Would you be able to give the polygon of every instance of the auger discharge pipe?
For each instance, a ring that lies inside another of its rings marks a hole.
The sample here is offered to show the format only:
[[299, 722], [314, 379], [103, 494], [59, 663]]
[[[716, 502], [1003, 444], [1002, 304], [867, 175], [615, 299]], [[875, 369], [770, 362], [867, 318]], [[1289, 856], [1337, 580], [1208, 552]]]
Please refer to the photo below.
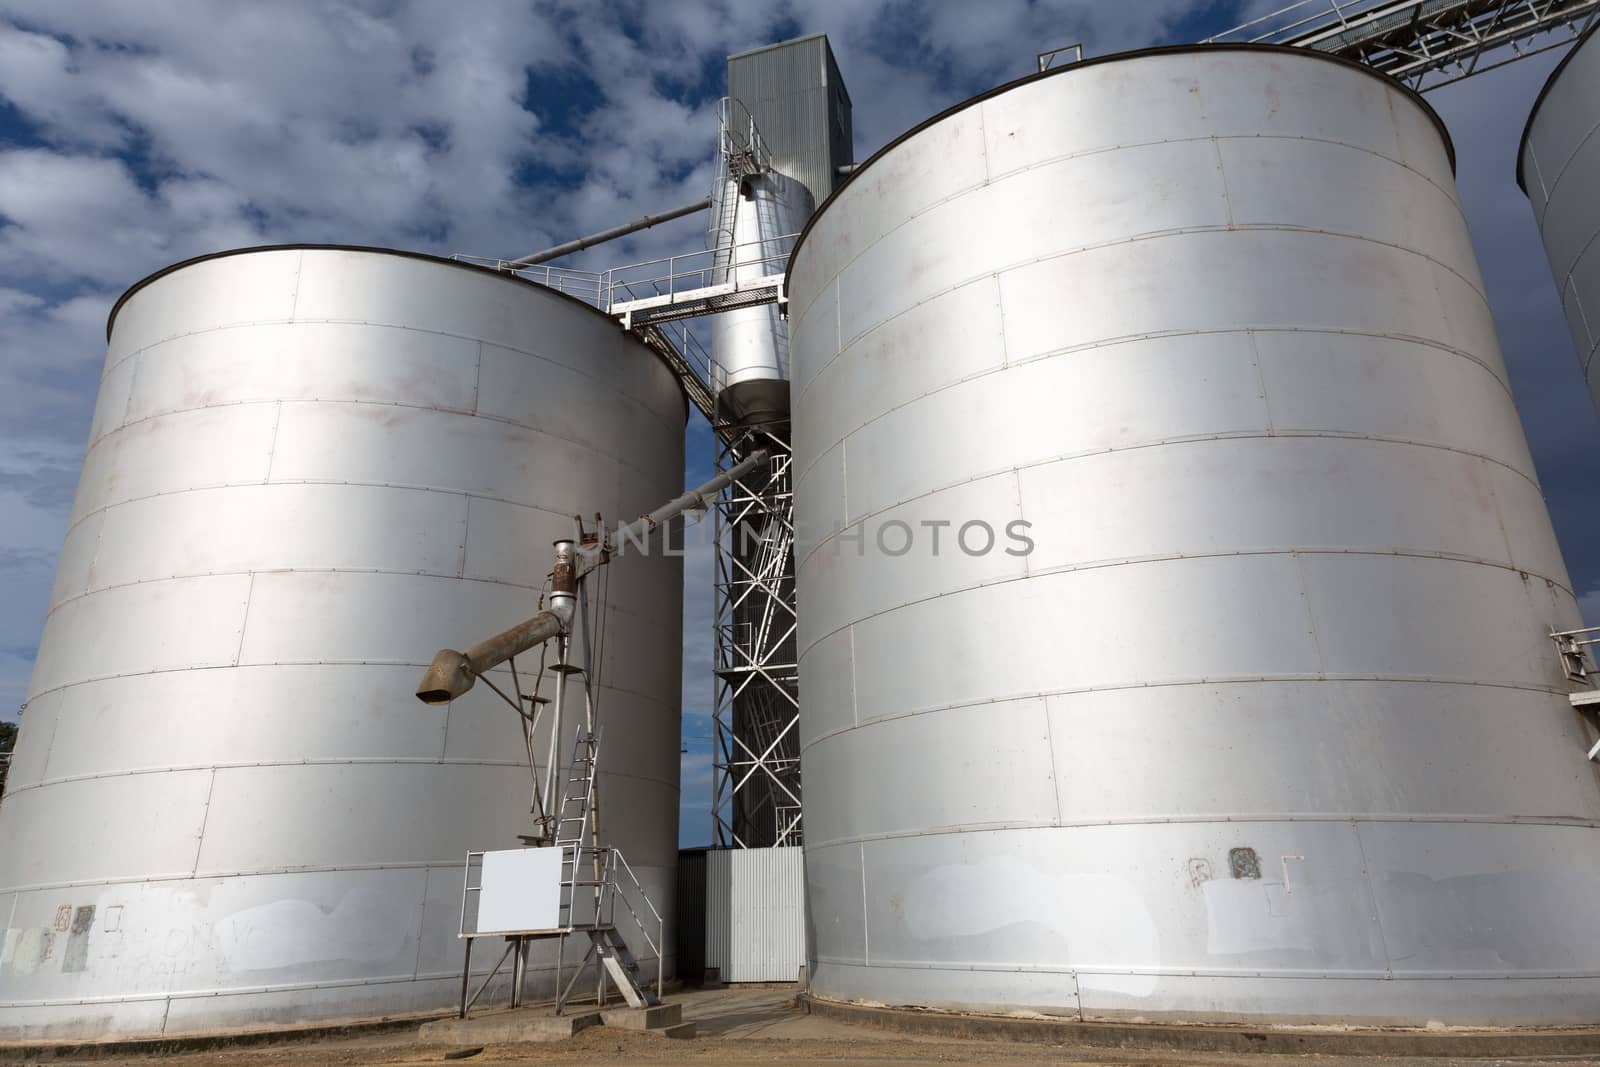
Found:
[[709, 509], [721, 490], [750, 471], [771, 461], [765, 449], [756, 451], [737, 464], [702, 485], [618, 529], [614, 538], [603, 538], [597, 547], [579, 552], [575, 540], [556, 541], [551, 583], [551, 607], [463, 651], [439, 650], [416, 689], [417, 698], [427, 704], [446, 704], [469, 691], [479, 676], [531, 648], [568, 633], [575, 614], [577, 580], [631, 544], [642, 547], [651, 530], [687, 511]]

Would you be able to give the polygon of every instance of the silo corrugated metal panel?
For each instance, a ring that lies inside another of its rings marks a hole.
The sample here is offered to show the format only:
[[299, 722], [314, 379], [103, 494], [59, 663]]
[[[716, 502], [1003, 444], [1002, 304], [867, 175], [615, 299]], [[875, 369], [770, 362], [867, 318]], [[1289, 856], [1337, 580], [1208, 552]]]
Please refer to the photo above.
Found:
[[707, 849], [692, 849], [679, 851], [677, 874], [675, 941], [677, 961], [677, 974], [684, 979], [697, 980], [703, 977], [705, 969], [706, 923]]
[[1600, 943], [1587, 937], [1600, 863], [1598, 772], [1584, 757], [1594, 733], [1571, 707], [1549, 633], [1580, 621], [1512, 398], [1438, 120], [1418, 97], [1367, 69], [1305, 51], [1212, 47], [1113, 56], [1019, 83], [951, 110], [893, 144], [841, 188], [797, 244], [789, 272], [808, 903], [816, 935], [813, 991], [837, 999], [1119, 1018], [1522, 1025], [1591, 1021], [1600, 999]]
[[1600, 194], [1600, 135], [1600, 43], [1595, 26], [1586, 33], [1548, 80], [1528, 120], [1519, 155], [1518, 179], [1531, 201], [1590, 393], [1596, 407], [1600, 409], [1600, 370], [1595, 360], [1600, 351]]
[[[535, 611], [553, 538], [571, 535], [573, 513], [633, 516], [680, 491], [685, 401], [670, 369], [601, 314], [535, 285], [443, 260], [370, 250], [300, 247], [239, 252], [185, 263], [135, 286], [114, 311], [106, 369], [0, 825], [0, 912], [9, 918], [0, 977], [0, 1038], [170, 1034], [443, 1008], [456, 998], [463, 948], [456, 938], [465, 852], [512, 845], [529, 826], [530, 784], [520, 726], [485, 686], [445, 709], [421, 705], [411, 693], [432, 653], [494, 633]], [[666, 915], [671, 913], [677, 829], [681, 567], [663, 557], [624, 557], [611, 575], [602, 712], [607, 730], [600, 782], [611, 834]]]
[[791, 847], [712, 850], [707, 855], [707, 918], [705, 966], [719, 968], [725, 982], [795, 981], [806, 960], [804, 912], [804, 849]]
[[852, 105], [825, 34], [817, 34], [729, 56], [728, 66], [728, 93], [747, 107], [771, 154], [775, 169], [802, 182], [818, 203], [830, 194], [841, 179], [837, 170], [853, 161]]

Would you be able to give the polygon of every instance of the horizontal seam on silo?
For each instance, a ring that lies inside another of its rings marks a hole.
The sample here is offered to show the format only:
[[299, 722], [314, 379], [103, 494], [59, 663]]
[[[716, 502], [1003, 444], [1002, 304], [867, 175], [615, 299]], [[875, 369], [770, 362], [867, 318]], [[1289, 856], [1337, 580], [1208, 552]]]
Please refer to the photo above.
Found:
[[[395, 330], [446, 337], [513, 352], [568, 371], [599, 384], [607, 391], [633, 399], [648, 411], [652, 408], [649, 399], [624, 388], [620, 388], [612, 381], [571, 365], [533, 351], [473, 336], [400, 324], [341, 319], [292, 319], [269, 319], [226, 324], [169, 335], [150, 342], [130, 351], [103, 369], [102, 380], [125, 361], [176, 339], [242, 329], [246, 330], [266, 326], [322, 325], [356, 326], [371, 330]], [[665, 427], [675, 433], [681, 429], [668, 422]], [[665, 365], [652, 351], [651, 355], [656, 365]]]
[[[425, 669], [432, 664], [410, 660], [374, 659], [344, 659], [331, 658], [315, 660], [276, 660], [235, 663], [202, 664], [149, 670], [114, 673], [76, 679], [28, 694], [29, 703], [51, 694], [78, 686], [120, 679], [203, 671], [243, 670], [279, 667], [344, 666], [400, 667]], [[624, 694], [641, 699], [670, 712], [678, 709], [678, 703], [665, 701], [644, 692], [625, 688], [609, 682], [599, 685], [601, 690]], [[499, 675], [503, 679], [511, 676], [508, 668], [496, 666], [491, 673]]]
[[1568, 283], [1573, 282], [1578, 266], [1582, 263], [1585, 256], [1600, 240], [1600, 228], [1597, 228], [1587, 239], [1582, 247], [1575, 256], [1569, 268], [1562, 275], [1558, 276], [1558, 289], [1564, 291]]
[[[885, 407], [871, 418], [847, 431], [842, 439], [833, 442], [796, 473], [796, 483], [803, 481], [823, 458], [842, 441], [895, 412], [911, 406], [927, 398], [993, 374], [997, 374], [1067, 355], [1150, 341], [1196, 336], [1219, 336], [1285, 333], [1367, 338], [1413, 345], [1464, 359], [1486, 373], [1509, 399], [1515, 400], [1507, 382], [1479, 357], [1433, 340], [1349, 330], [1274, 326], [1270, 327], [1232, 327], [1210, 330], [1173, 330], [1127, 335], [1045, 351], [1022, 359], [1010, 360], [1000, 366], [990, 366], [940, 385], [901, 402]], [[1284, 431], [1282, 435], [1320, 433], [1332, 436], [1362, 436], [1328, 431]], [[1080, 453], [1085, 455], [1114, 450], [1107, 448]], [[1532, 474], [1518, 471], [1532, 480]], [[1506, 467], [1511, 464], [1495, 460]]]
[[215, 577], [231, 577], [264, 574], [352, 574], [434, 578], [501, 586], [533, 592], [539, 592], [543, 587], [495, 578], [463, 576], [454, 573], [423, 570], [393, 570], [377, 568], [343, 567], [255, 567], [226, 570], [212, 570], [144, 578], [98, 586], [63, 598], [51, 607], [45, 617], [46, 622], [61, 608], [98, 594], [137, 587]]
[[[456, 878], [460, 877], [463, 865], [462, 854], [448, 859], [358, 864], [284, 866], [265, 868], [218, 869], [196, 873], [187, 871], [124, 877], [115, 877], [0, 886], [0, 893], [24, 893], [92, 887], [137, 886], [147, 883], [178, 883], [254, 877], [277, 877], [292, 875], [416, 870], [425, 871], [437, 870]], [[634, 863], [635, 872], [643, 873], [648, 870], [664, 871], [672, 864], [662, 863], [654, 864]]]
[[1489, 305], [1486, 293], [1452, 266], [1420, 250], [1367, 235], [1324, 229], [1278, 224], [1246, 224], [1238, 224], [1167, 228], [1143, 232], [1106, 241], [1072, 247], [998, 265], [991, 265], [933, 293], [844, 340], [841, 353], [863, 337], [919, 306], [989, 277], [1003, 275], [1029, 266], [1124, 246], [1198, 235], [1219, 235], [1239, 233], [1272, 233], [1309, 234], [1365, 243], [1410, 255], [1442, 269], [1461, 280], [1488, 310]]
[[1256, 557], [1351, 556], [1432, 560], [1491, 568], [1541, 580], [1575, 598], [1576, 594], [1566, 584], [1551, 577], [1516, 565], [1459, 554], [1415, 551], [1293, 546], [1179, 554], [1162, 554], [1083, 562], [1029, 570], [1024, 574], [1008, 574], [906, 601], [853, 618], [805, 643], [798, 653], [801, 659], [822, 642], [853, 626], [912, 607], [983, 590], [1060, 575], [1110, 569], [1115, 567], [1153, 565], [1186, 561]]
[[[106, 592], [169, 582], [190, 581], [205, 578], [268, 574], [337, 574], [380, 575], [407, 578], [413, 577], [475, 583], [542, 593], [546, 583], [526, 584], [502, 578], [422, 570], [397, 570], [351, 567], [257, 567], [229, 570], [216, 570], [137, 579], [100, 586], [62, 598], [47, 611], [46, 622], [61, 608], [81, 600]], [[636, 619], [650, 626], [664, 625], [662, 621], [615, 603], [608, 606], [608, 613]]]
[[[482, 767], [529, 769], [526, 760], [447, 759], [424, 757], [328, 757], [152, 767], [69, 776], [35, 782], [17, 789], [16, 793], [43, 788], [93, 781], [172, 773], [261, 769], [277, 769], [289, 767], [368, 766], [397, 766]], [[599, 779], [620, 778], [663, 786], [674, 792], [680, 791], [676, 778], [658, 778], [640, 774], [631, 774], [607, 769], [599, 772]]]
[[6, 794], [15, 795], [38, 789], [76, 783], [159, 774], [287, 767], [366, 766], [478, 766], [527, 768], [526, 761], [408, 757], [325, 757], [311, 758], [188, 764], [137, 768], [72, 775], [34, 781]]
[[851, 620], [815, 638], [799, 650], [802, 658], [822, 642], [855, 625], [911, 607], [994, 587], [1058, 575], [1103, 570], [1124, 566], [1136, 566], [1198, 560], [1283, 556], [1360, 556], [1434, 560], [1494, 568], [1537, 579], [1574, 597], [1575, 593], [1564, 583], [1537, 572], [1511, 564], [1460, 554], [1389, 549], [1291, 546], [1179, 554], [1159, 554], [1087, 561], [1037, 569], [1030, 568], [1027, 573], [998, 576], [880, 609]]
[[[1307, 232], [1371, 240], [1375, 243], [1415, 253], [1462, 277], [1454, 267], [1437, 260], [1421, 251], [1407, 246], [1378, 240], [1340, 231], [1278, 223], [1246, 223], [1237, 225], [1232, 224], [1217, 226], [1173, 227], [1122, 236], [1114, 239], [1079, 246], [1017, 262], [1029, 263], [1100, 248], [1125, 244], [1148, 237], [1205, 232], [1228, 232], [1234, 230], [1283, 230], [1293, 232]], [[927, 214], [949, 203], [973, 194], [977, 190], [1004, 180], [1003, 177], [965, 187], [929, 204], [877, 236], [848, 261], [840, 265], [831, 277], [840, 277], [870, 251], [889, 237]], [[819, 287], [818, 296], [794, 314], [802, 319], [822, 293]], [[1046, 164], [1041, 163], [1009, 172], [1010, 176], [1020, 174]], [[1203, 141], [1233, 140], [1237, 138], [1215, 138], [1208, 136], [1189, 140], [1196, 142]], [[1460, 203], [1446, 194], [1447, 201], [1459, 214], [1461, 210]], [[1471, 281], [1463, 277], [1471, 288], [1483, 295]], [[1334, 145], [1342, 142], [1322, 142]], [[1147, 144], [1129, 147], [1147, 147]], [[1154, 144], [1171, 142], [1150, 142]], [[1249, 141], [1255, 138], [1242, 138]], [[1003, 267], [995, 270], [1008, 269]]]
[[[1560, 164], [1546, 191], [1545, 197], [1547, 208], [1550, 201], [1554, 199], [1556, 191], [1560, 187], [1562, 180], [1570, 170], [1573, 162], [1582, 153], [1584, 149], [1600, 130], [1599, 122], [1578, 139], [1572, 151]], [[1541, 167], [1541, 177], [1543, 172]]]
[[[818, 955], [818, 963], [875, 970], [932, 970], [981, 973], [1090, 974], [1121, 976], [1277, 979], [1295, 981], [1322, 979], [1349, 981], [1407, 981], [1456, 981], [1484, 979], [1544, 981], [1600, 978], [1600, 972], [1532, 970], [1512, 972], [1501, 970], [1428, 970], [1391, 972], [1381, 969], [1221, 968], [1155, 967], [1114, 967], [1091, 964], [1064, 964], [1056, 966], [1008, 962], [882, 961]], [[938, 1010], [918, 1007], [918, 1013], [941, 1014]]]
[[[1457, 211], [1462, 211], [1459, 200], [1427, 175], [1406, 163], [1372, 149], [1332, 139], [1290, 135], [1223, 135], [1208, 134], [1189, 138], [1174, 138], [1115, 145], [1045, 158], [998, 174], [979, 182], [964, 186], [928, 204], [872, 238], [849, 260], [839, 265], [833, 276], [841, 275], [881, 241], [928, 213], [953, 201], [972, 195], [976, 191], [1029, 171], [1078, 159], [1166, 144], [1189, 144], [1203, 142], [1278, 140], [1318, 143], [1347, 148], [1385, 160], [1419, 177], [1442, 194]], [[801, 318], [812, 307], [809, 303], [797, 313]]]
[[0, 886], [0, 893], [26, 893], [55, 890], [126, 885], [137, 886], [146, 883], [190, 882], [243, 877], [270, 877], [294, 874], [322, 874], [365, 871], [420, 870], [440, 869], [455, 874], [461, 872], [463, 861], [459, 856], [448, 860], [418, 861], [339, 865], [312, 865], [199, 872], [185, 871], [170, 873], [157, 873], [134, 876], [68, 880], [63, 881]]
[[[1467, 358], [1488, 370], [1510, 397], [1510, 385], [1481, 358], [1436, 338], [1314, 325], [1246, 324], [1204, 329], [1168, 329], [1113, 336], [1053, 348], [966, 376], [953, 384], [1012, 366], [1022, 366], [1039, 359], [1116, 344], [1154, 338], [1257, 332], [1314, 333], [1355, 336], [1420, 344]], [[1197, 233], [1220, 233], [1258, 231], [1264, 228], [1245, 226], [1187, 231], [1155, 231], [1150, 234], [1013, 264], [968, 277], [935, 292], [876, 322], [847, 341], [817, 369], [792, 399], [796, 410], [823, 373], [860, 342], [888, 325], [928, 304], [966, 288], [999, 278], [1002, 273], [1049, 259], [1140, 241]], [[1385, 247], [1399, 247], [1345, 234], [1324, 233], [1330, 236], [1366, 241]], [[1468, 287], [1488, 306], [1486, 296], [1468, 282]], [[1428, 262], [1443, 266], [1430, 258], [1422, 255]], [[1283, 232], [1310, 232], [1279, 229]]]
[[96, 516], [125, 505], [170, 496], [176, 496], [193, 492], [211, 492], [244, 488], [266, 488], [284, 486], [334, 486], [432, 493], [454, 497], [463, 497], [505, 504], [543, 513], [570, 522], [573, 514], [540, 505], [465, 489], [418, 484], [317, 479], [281, 479], [263, 483], [258, 480], [239, 482], [227, 482], [159, 491], [120, 499], [88, 511], [69, 524], [65, 535], [69, 535], [82, 523]]
[[1072, 687], [1022, 692], [957, 703], [931, 706], [877, 716], [864, 722], [840, 727], [802, 741], [802, 753], [824, 741], [876, 725], [929, 715], [1060, 697], [1147, 690], [1235, 685], [1351, 683], [1374, 683], [1388, 685], [1427, 685], [1483, 688], [1566, 697], [1567, 690], [1519, 682], [1467, 679], [1432, 676], [1320, 673], [1303, 672], [1277, 675], [1222, 675]]
[[[428, 412], [512, 426], [544, 438], [581, 447], [622, 467], [647, 476], [646, 471], [618, 455], [612, 455], [591, 442], [571, 437], [509, 418], [456, 408], [439, 407], [398, 401], [304, 398], [279, 398], [230, 401], [164, 411], [122, 423], [100, 435], [86, 448], [85, 457], [110, 439], [128, 429], [162, 419], [199, 412], [230, 408], [275, 405], [281, 408], [286, 405], [321, 407], [385, 407]], [[682, 431], [672, 430], [675, 437]]]
[[[1115, 454], [1189, 445], [1248, 440], [1321, 440], [1368, 443], [1434, 450], [1464, 456], [1493, 464], [1521, 477], [1542, 497], [1542, 491], [1535, 477], [1495, 457], [1442, 444], [1364, 434], [1289, 430], [1271, 431], [1250, 430], [1212, 434], [1194, 435], [1054, 455], [1027, 464], [998, 467], [901, 499], [877, 509], [846, 517], [845, 530], [887, 514], [908, 504], [928, 500], [966, 486], [1016, 473]], [[796, 559], [797, 572], [813, 555], [841, 537], [843, 530], [833, 530]], [[1131, 562], [1141, 557], [1126, 557]], [[1455, 554], [1444, 553], [1448, 559]]]
[[1281, 141], [1320, 144], [1347, 149], [1381, 159], [1416, 176], [1443, 196], [1447, 202], [1459, 209], [1459, 202], [1448, 189], [1426, 173], [1407, 162], [1370, 147], [1336, 139], [1304, 135], [1261, 133], [1256, 134], [1224, 133], [1209, 133], [1193, 137], [1169, 138], [1124, 144], [1041, 158], [993, 175], [988, 182], [966, 188], [939, 202], [967, 193], [986, 184], [993, 184], [1012, 176], [1062, 162], [1120, 151], [1145, 148], [1168, 144], [1191, 144], [1208, 141], [1221, 145], [1226, 142], [1248, 142]]
[[1402, 813], [1314, 813], [1213, 814], [1145, 816], [1056, 822], [1037, 820], [991, 821], [865, 834], [807, 841], [806, 848], [861, 846], [868, 843], [935, 837], [958, 836], [979, 832], [997, 833], [1060, 830], [1087, 830], [1158, 825], [1202, 825], [1235, 826], [1255, 824], [1308, 823], [1368, 823], [1464, 826], [1536, 826], [1577, 831], [1600, 831], [1600, 822], [1575, 818], [1529, 816], [1496, 816], [1463, 814]]
[[[26, 1000], [0, 1000], [0, 1009], [36, 1007], [57, 1007], [147, 1003], [168, 1000], [218, 999], [233, 996], [256, 996], [298, 991], [327, 990], [407, 983], [430, 982], [449, 982], [452, 988], [462, 979], [460, 970], [446, 971], [408, 972], [361, 979], [206, 989], [196, 989], [120, 996]], [[528, 973], [555, 973], [554, 963], [544, 964], [530, 960], [527, 966]], [[490, 968], [484, 966], [473, 970], [473, 978], [483, 979]], [[420, 1022], [439, 1013], [435, 1011], [418, 1012]], [[667, 946], [665, 959], [673, 959], [677, 955], [675, 947]], [[175, 1039], [185, 1037], [184, 1033], [164, 1035]]]

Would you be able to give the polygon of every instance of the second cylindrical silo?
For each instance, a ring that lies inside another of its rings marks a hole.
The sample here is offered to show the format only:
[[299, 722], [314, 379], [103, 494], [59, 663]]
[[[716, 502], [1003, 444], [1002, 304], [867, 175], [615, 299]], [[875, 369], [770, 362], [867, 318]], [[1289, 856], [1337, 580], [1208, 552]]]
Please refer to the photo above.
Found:
[[1595, 37], [1600, 24], [1586, 32], [1548, 79], [1529, 117], [1520, 148], [1516, 177], [1532, 204], [1592, 400], [1600, 409], [1600, 369], [1594, 364], [1600, 349], [1600, 216], [1600, 66], [1600, 40]]
[[[8, 918], [0, 976], [0, 1039], [169, 1035], [436, 1010], [453, 1004], [460, 989], [462, 866], [468, 849], [514, 848], [531, 827], [528, 755], [517, 717], [484, 685], [446, 708], [423, 706], [412, 692], [436, 650], [466, 646], [535, 613], [555, 538], [572, 536], [574, 514], [634, 517], [680, 492], [685, 401], [671, 369], [597, 310], [512, 276], [430, 257], [371, 249], [292, 247], [246, 250], [179, 264], [136, 285], [116, 307], [96, 413], [0, 818], [0, 913]], [[601, 788], [607, 844], [621, 847], [662, 913], [670, 916], [677, 832], [681, 570], [676, 559], [628, 555], [611, 566], [601, 689]], [[537, 960], [530, 990], [551, 989], [552, 948]], [[473, 959], [486, 972], [499, 953], [483, 951]]]
[[1109, 57], [999, 89], [934, 118], [885, 148], [825, 204], [797, 245], [789, 269], [807, 876], [815, 994], [841, 1000], [1140, 1019], [1514, 1025], [1591, 1021], [1600, 999], [1600, 951], [1587, 930], [1600, 863], [1600, 785], [1584, 754], [1596, 735], [1572, 708], [1550, 634], [1579, 618], [1517, 415], [1455, 188], [1449, 140], [1421, 98], [1364, 68], [1296, 49], [1188, 48]]

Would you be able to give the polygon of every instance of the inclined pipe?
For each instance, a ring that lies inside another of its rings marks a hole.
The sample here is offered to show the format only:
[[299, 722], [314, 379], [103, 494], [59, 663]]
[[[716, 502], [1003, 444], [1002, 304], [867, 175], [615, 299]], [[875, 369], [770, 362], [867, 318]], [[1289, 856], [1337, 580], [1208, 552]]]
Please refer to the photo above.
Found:
[[[556, 541], [550, 607], [522, 622], [475, 645], [463, 652], [447, 649], [437, 652], [416, 690], [417, 697], [426, 704], [445, 704], [471, 690], [477, 677], [532, 647], [568, 633], [574, 616], [577, 580], [616, 554], [629, 542], [640, 548], [651, 530], [686, 511], [709, 509], [722, 489], [758, 466], [765, 466], [771, 458], [766, 450], [757, 450], [733, 467], [618, 530], [615, 538], [603, 538], [595, 548], [579, 550], [571, 539]], [[557, 708], [560, 704], [563, 675], [558, 676]]]
[[552, 575], [551, 607], [461, 652], [445, 649], [437, 653], [416, 690], [417, 698], [428, 704], [446, 704], [471, 689], [477, 677], [526, 650], [567, 632], [575, 612], [576, 573], [573, 540], [556, 541], [555, 564]]
[[[690, 490], [659, 508], [618, 529], [608, 548], [611, 553], [619, 553], [623, 545], [629, 543], [642, 547], [643, 541], [653, 529], [687, 511], [708, 509], [714, 504], [717, 494], [724, 488], [757, 467], [766, 465], [770, 459], [768, 451], [760, 448], [738, 463], [697, 488]], [[585, 558], [580, 564], [579, 575], [583, 575], [603, 561], [602, 550], [598, 547], [579, 550]]]
[[710, 208], [713, 200], [709, 196], [701, 200], [657, 215], [649, 215], [637, 220], [564, 243], [530, 255], [508, 261], [507, 266], [514, 268], [527, 267], [558, 258], [656, 225]]

